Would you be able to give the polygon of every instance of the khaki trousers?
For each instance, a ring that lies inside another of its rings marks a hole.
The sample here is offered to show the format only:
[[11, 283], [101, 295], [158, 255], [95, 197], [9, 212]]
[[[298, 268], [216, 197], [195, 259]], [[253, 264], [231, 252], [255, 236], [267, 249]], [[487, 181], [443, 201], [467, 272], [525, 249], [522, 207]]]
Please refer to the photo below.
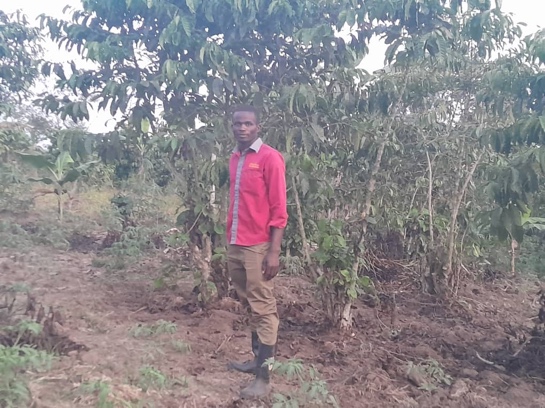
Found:
[[277, 340], [279, 321], [276, 302], [273, 292], [274, 286], [273, 280], [265, 280], [263, 276], [263, 261], [269, 248], [269, 243], [246, 247], [235, 245], [230, 245], [227, 252], [228, 268], [232, 283], [236, 291], [244, 306], [249, 306], [252, 312], [251, 325], [253, 330], [257, 332], [259, 339], [262, 344], [272, 346], [276, 344]]

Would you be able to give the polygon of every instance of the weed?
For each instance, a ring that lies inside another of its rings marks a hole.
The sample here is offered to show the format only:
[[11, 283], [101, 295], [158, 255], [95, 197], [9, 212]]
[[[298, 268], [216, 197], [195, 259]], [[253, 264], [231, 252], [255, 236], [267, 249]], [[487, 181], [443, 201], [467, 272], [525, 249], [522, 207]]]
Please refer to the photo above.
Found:
[[56, 249], [65, 250], [70, 249], [70, 244], [67, 238], [71, 232], [64, 226], [60, 226], [54, 222], [46, 220], [41, 220], [38, 222], [21, 226], [21, 225], [8, 221], [0, 221], [0, 246], [10, 248], [16, 248], [23, 251], [33, 245], [40, 245], [52, 247]]
[[[122, 385], [118, 387], [114, 387], [108, 380], [101, 379], [99, 380], [90, 381], [80, 385], [79, 392], [86, 395], [92, 395], [95, 399], [95, 406], [98, 408], [142, 408], [146, 407], [151, 408], [152, 405], [144, 401], [138, 400], [139, 397], [138, 392], [133, 391], [130, 386], [126, 387]], [[85, 401], [87, 405], [91, 401]]]
[[156, 249], [156, 245], [157, 237], [161, 237], [157, 233], [157, 229], [151, 229], [146, 227], [136, 226], [131, 226], [122, 231], [113, 231], [112, 235], [115, 237], [115, 242], [112, 243], [110, 247], [103, 250], [100, 257], [95, 262], [96, 267], [106, 267], [107, 270], [112, 271], [126, 269], [129, 265], [133, 264], [142, 258], [142, 256]]
[[7, 291], [9, 291], [17, 293], [26, 293], [30, 292], [31, 289], [29, 285], [25, 283], [14, 283], [7, 288]]
[[93, 382], [83, 383], [80, 387], [81, 391], [86, 394], [91, 394], [97, 396], [97, 408], [114, 408], [114, 403], [110, 400], [110, 395], [112, 391], [111, 387], [109, 383], [102, 381], [98, 380]]
[[108, 263], [108, 262], [106, 259], [102, 258], [93, 258], [91, 262], [92, 267], [99, 268], [105, 267]]
[[180, 340], [173, 340], [171, 344], [172, 348], [177, 352], [181, 354], [187, 354], [191, 352], [191, 345], [188, 343], [184, 341]]
[[133, 337], [146, 337], [157, 336], [163, 334], [171, 334], [175, 333], [177, 329], [177, 324], [163, 320], [160, 320], [151, 325], [140, 324], [130, 329], [129, 332]]
[[149, 240], [151, 233], [149, 229], [142, 227], [128, 227], [121, 235], [119, 241], [114, 243], [111, 248], [109, 248], [104, 252], [108, 254], [119, 257], [138, 257], [149, 248], [150, 250], [150, 242]]
[[8, 333], [12, 333], [16, 335], [16, 339], [13, 344], [14, 346], [18, 346], [20, 341], [27, 332], [29, 332], [34, 335], [37, 335], [41, 333], [43, 328], [42, 328], [41, 324], [31, 320], [23, 320], [19, 322], [14, 326], [5, 326], [3, 329]]
[[30, 238], [27, 233], [20, 225], [6, 221], [0, 221], [0, 246], [8, 248], [19, 248], [19, 249], [28, 247], [29, 243], [31, 242]]
[[174, 386], [180, 386], [186, 389], [189, 385], [189, 380], [185, 377], [171, 378], [157, 368], [151, 365], [143, 365], [139, 370], [137, 384], [144, 392], [146, 392], [153, 389], [159, 391]]
[[303, 275], [305, 271], [305, 266], [303, 261], [301, 257], [286, 255], [285, 257], [281, 257], [281, 262], [283, 266], [283, 272], [288, 275], [294, 276]]
[[270, 361], [266, 364], [272, 364], [272, 370], [277, 374], [285, 377], [291, 381], [296, 380], [298, 387], [296, 391], [287, 395], [277, 393], [273, 395], [273, 408], [298, 408], [304, 406], [322, 406], [326, 405], [338, 408], [339, 405], [334, 396], [330, 394], [327, 388], [327, 383], [319, 378], [319, 372], [312, 366], [306, 369], [301, 359], [292, 359], [285, 362], [274, 361]]
[[145, 392], [150, 389], [161, 390], [166, 388], [169, 384], [169, 380], [167, 376], [159, 370], [151, 366], [147, 365], [140, 368], [139, 373], [138, 386]]
[[108, 329], [104, 322], [100, 320], [95, 318], [94, 316], [86, 314], [85, 314], [81, 316], [81, 319], [86, 322], [88, 328], [97, 333], [99, 333], [103, 334], [108, 332]]
[[29, 370], [43, 371], [50, 369], [52, 361], [52, 356], [46, 352], [37, 350], [27, 346], [17, 346], [7, 347], [0, 345], [0, 407], [9, 408], [21, 407], [30, 400], [30, 392], [23, 373]]
[[452, 377], [446, 373], [440, 363], [433, 359], [429, 359], [415, 365], [413, 362], [409, 362], [407, 372], [408, 376], [411, 371], [417, 371], [426, 381], [425, 383], [419, 386], [419, 389], [427, 391], [434, 391], [440, 386], [445, 385], [450, 386], [452, 383]]
[[91, 261], [91, 265], [96, 268], [106, 268], [109, 272], [124, 270], [127, 266], [127, 261], [125, 258], [117, 257], [109, 257], [111, 258], [105, 257], [107, 258], [95, 258]]
[[179, 376], [181, 377], [174, 378], [172, 381], [172, 385], [177, 386], [175, 385], [180, 386], [183, 388], [188, 388], [189, 386], [189, 382], [188, 378], [184, 376]]
[[147, 348], [141, 352], [140, 356], [140, 360], [142, 364], [146, 364], [155, 362], [159, 359], [160, 359], [166, 355], [165, 351], [156, 344], [151, 343], [149, 348]]

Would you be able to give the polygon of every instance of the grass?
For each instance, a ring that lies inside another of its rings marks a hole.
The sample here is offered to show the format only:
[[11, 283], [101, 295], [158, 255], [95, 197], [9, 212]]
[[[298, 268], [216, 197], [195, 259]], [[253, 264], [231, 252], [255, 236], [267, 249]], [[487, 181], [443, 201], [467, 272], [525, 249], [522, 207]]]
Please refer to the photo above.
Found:
[[[74, 205], [75, 209], [66, 213], [75, 213], [88, 219], [97, 220], [101, 219], [103, 211], [107, 210], [111, 207], [110, 200], [116, 193], [114, 189], [104, 189], [89, 189], [78, 194], [77, 200], [80, 205]], [[35, 201], [35, 209], [40, 212], [45, 211], [51, 211], [56, 209], [57, 203], [57, 198], [53, 195], [45, 195], [47, 196], [38, 197]]]
[[[174, 194], [165, 194], [161, 192], [130, 190], [123, 192], [132, 198], [135, 203], [135, 217], [141, 220], [155, 220], [155, 223], [161, 223], [158, 218], [171, 220], [175, 220], [176, 212], [179, 206], [179, 198]], [[111, 199], [120, 193], [119, 189], [105, 187], [99, 189], [95, 188], [91, 188], [84, 190], [77, 194], [76, 201], [72, 210], [66, 210], [66, 214], [73, 214], [79, 217], [98, 222], [104, 221], [104, 214], [112, 210]], [[56, 196], [51, 195], [46, 195], [35, 200], [35, 208], [39, 213], [48, 212], [55, 212], [57, 204]]]

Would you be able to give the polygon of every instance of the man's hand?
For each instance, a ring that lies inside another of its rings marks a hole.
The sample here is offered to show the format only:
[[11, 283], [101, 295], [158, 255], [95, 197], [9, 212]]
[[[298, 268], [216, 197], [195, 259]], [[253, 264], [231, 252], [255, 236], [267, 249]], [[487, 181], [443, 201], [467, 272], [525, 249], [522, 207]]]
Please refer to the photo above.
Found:
[[274, 251], [268, 251], [268, 252], [264, 259], [263, 264], [263, 272], [265, 280], [270, 280], [274, 278], [278, 273], [280, 268], [279, 253]]

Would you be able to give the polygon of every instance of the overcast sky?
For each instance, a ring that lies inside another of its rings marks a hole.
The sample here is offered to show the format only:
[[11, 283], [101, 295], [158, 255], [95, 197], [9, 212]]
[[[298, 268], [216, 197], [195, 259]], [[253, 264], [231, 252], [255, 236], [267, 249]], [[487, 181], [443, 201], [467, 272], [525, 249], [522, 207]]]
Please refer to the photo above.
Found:
[[[0, 0], [0, 10], [10, 13], [20, 9], [33, 21], [41, 14], [44, 14], [56, 17], [63, 17], [63, 8], [68, 5], [74, 8], [79, 8], [81, 3], [80, 0]], [[530, 33], [536, 31], [539, 27], [540, 22], [545, 14], [545, 0], [503, 0], [503, 4], [502, 8], [504, 12], [512, 13], [515, 21], [526, 23], [525, 33]], [[370, 44], [370, 52], [363, 61], [362, 67], [371, 72], [382, 67], [383, 65], [385, 46], [376, 41]], [[99, 114], [92, 115], [89, 125], [89, 129], [95, 132], [99, 132], [113, 128], [114, 124], [109, 114], [102, 112]], [[59, 50], [52, 44], [48, 44], [46, 52], [45, 58], [51, 61], [58, 62], [63, 62], [78, 57], [74, 54], [68, 56], [65, 50]]]

